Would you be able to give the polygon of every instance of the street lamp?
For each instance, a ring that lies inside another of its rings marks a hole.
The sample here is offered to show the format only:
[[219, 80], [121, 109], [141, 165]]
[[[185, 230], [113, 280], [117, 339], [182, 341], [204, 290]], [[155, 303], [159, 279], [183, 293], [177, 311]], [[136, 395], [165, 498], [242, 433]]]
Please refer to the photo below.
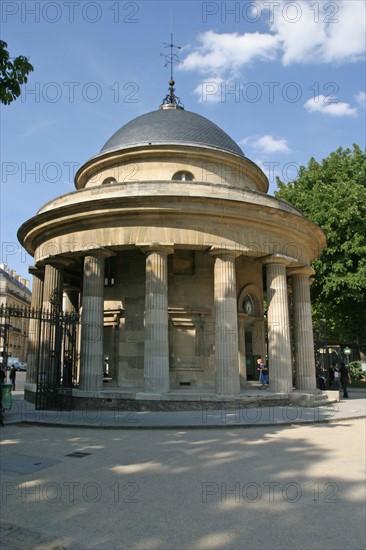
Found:
[[324, 340], [325, 340], [324, 344], [326, 357], [325, 366], [327, 373], [327, 377], [328, 385], [330, 388], [330, 372], [329, 355], [328, 351], [327, 332], [327, 323], [326, 319], [320, 319], [320, 320], [324, 325]]
[[349, 364], [349, 359], [351, 352], [351, 350], [347, 345], [344, 350], [344, 354], [346, 355], [347, 360], [347, 364]]

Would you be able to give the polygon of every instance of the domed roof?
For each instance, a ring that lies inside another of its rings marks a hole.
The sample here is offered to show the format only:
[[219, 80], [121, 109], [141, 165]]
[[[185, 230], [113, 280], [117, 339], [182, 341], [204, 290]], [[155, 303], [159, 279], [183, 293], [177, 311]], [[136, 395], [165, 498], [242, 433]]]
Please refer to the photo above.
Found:
[[219, 127], [207, 119], [197, 114], [185, 110], [179, 106], [163, 106], [158, 110], [139, 116], [120, 128], [105, 144], [99, 154], [140, 146], [157, 145], [184, 145], [204, 147], [224, 151], [245, 157], [244, 153], [236, 143]]

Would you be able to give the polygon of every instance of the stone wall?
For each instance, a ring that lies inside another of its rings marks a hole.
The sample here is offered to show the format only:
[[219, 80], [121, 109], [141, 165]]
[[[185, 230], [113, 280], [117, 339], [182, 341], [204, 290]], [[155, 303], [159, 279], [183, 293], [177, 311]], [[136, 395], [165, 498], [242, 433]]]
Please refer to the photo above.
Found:
[[[215, 389], [215, 332], [214, 287], [214, 258], [203, 250], [185, 249], [176, 248], [174, 254], [168, 256], [168, 297], [170, 388]], [[120, 251], [111, 260], [107, 270], [114, 280], [114, 284], [105, 288], [105, 308], [110, 304], [120, 304], [121, 314], [114, 323], [109, 323], [104, 329], [104, 356], [108, 358], [109, 373], [115, 386], [144, 388], [144, 337], [145, 283], [146, 256], [140, 250]], [[239, 332], [240, 348], [243, 353], [242, 361], [247, 364], [249, 360], [253, 363], [249, 368], [250, 378], [257, 377], [254, 363], [256, 357], [264, 354], [262, 265], [253, 260], [240, 256], [236, 261], [237, 290], [240, 300], [249, 292], [257, 304], [252, 317], [244, 314], [241, 308], [242, 304], [238, 302], [238, 315], [242, 321]], [[247, 375], [244, 367], [242, 385], [245, 386]]]

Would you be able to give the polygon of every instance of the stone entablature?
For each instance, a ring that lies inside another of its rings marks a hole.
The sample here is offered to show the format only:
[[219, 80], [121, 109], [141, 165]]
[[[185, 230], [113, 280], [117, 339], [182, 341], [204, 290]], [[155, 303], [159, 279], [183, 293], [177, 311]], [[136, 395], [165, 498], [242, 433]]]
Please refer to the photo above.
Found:
[[293, 256], [300, 265], [308, 265], [325, 245], [325, 238], [321, 230], [309, 222], [295, 209], [271, 197], [254, 192], [196, 184], [185, 193], [185, 185], [170, 182], [160, 183], [144, 183], [127, 185], [117, 184], [71, 193], [47, 204], [38, 214], [23, 225], [19, 232], [20, 238], [37, 262], [59, 255], [81, 254], [96, 246], [117, 249], [133, 247], [137, 241], [148, 245], [153, 234], [156, 242], [173, 242], [178, 246], [191, 246], [204, 249], [213, 245], [221, 245], [253, 257], [260, 257], [273, 253], [280, 253]]

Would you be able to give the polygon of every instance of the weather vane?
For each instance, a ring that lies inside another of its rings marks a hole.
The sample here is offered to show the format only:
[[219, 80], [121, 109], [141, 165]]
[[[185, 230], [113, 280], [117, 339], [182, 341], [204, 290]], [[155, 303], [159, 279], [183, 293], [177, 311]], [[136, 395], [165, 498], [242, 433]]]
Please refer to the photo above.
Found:
[[175, 63], [181, 63], [183, 62], [179, 59], [178, 52], [181, 48], [181, 46], [178, 46], [173, 43], [173, 34], [171, 31], [171, 40], [169, 44], [164, 42], [165, 48], [170, 48], [170, 53], [162, 53], [159, 55], [164, 56], [165, 60], [164, 66], [166, 67], [170, 64], [170, 71], [169, 92], [163, 101], [164, 105], [170, 104], [175, 105], [180, 105], [180, 98], [176, 97], [174, 92], [175, 90], [174, 86], [175, 82], [173, 76], [173, 67]]

